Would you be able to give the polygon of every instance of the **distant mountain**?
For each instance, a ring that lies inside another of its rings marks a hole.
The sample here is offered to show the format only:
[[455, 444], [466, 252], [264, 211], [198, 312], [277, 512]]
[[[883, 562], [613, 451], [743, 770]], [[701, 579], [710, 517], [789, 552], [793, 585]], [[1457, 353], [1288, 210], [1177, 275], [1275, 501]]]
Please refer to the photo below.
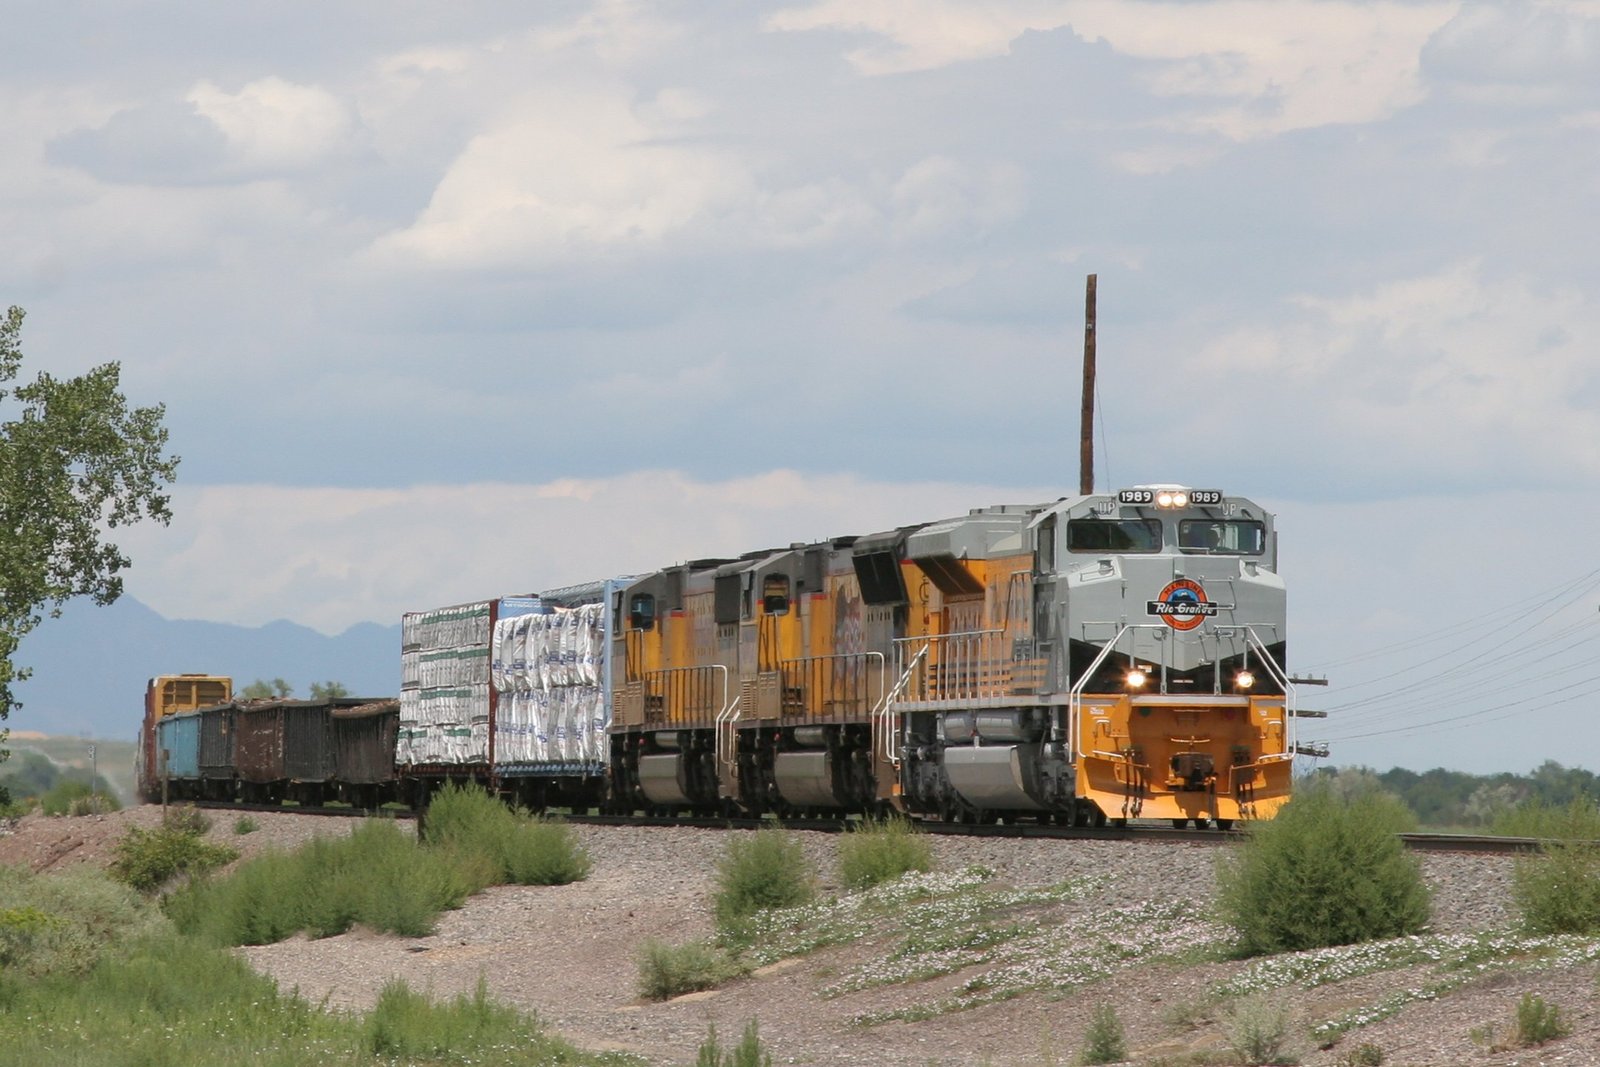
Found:
[[221, 623], [167, 619], [137, 601], [126, 597], [104, 609], [86, 601], [71, 603], [60, 619], [47, 619], [21, 643], [16, 663], [33, 669], [33, 678], [13, 688], [24, 706], [2, 725], [56, 735], [83, 735], [111, 739], [130, 739], [137, 733], [147, 680], [154, 676], [187, 672], [230, 675], [238, 687], [258, 678], [285, 678], [300, 696], [307, 696], [311, 682], [339, 681], [355, 696], [394, 696], [400, 684], [400, 625], [358, 624], [334, 638], [284, 620], [253, 628]]

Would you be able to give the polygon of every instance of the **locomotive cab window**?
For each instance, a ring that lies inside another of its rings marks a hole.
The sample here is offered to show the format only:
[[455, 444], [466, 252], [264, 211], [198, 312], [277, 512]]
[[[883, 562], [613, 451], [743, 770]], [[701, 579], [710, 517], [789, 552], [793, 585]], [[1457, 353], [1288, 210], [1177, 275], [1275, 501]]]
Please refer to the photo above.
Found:
[[763, 580], [762, 606], [764, 613], [771, 615], [784, 615], [788, 613], [790, 598], [790, 579], [784, 575], [768, 575]]
[[653, 628], [656, 612], [655, 596], [648, 594], [637, 594], [630, 598], [629, 607], [629, 624], [631, 628], [641, 630], [649, 630]]
[[1115, 519], [1086, 518], [1068, 520], [1068, 551], [1078, 552], [1156, 553], [1161, 549], [1161, 522], [1155, 519]]
[[1260, 555], [1265, 551], [1266, 543], [1264, 523], [1251, 520], [1200, 520], [1190, 519], [1179, 522], [1178, 537], [1179, 547], [1182, 551], [1238, 555]]

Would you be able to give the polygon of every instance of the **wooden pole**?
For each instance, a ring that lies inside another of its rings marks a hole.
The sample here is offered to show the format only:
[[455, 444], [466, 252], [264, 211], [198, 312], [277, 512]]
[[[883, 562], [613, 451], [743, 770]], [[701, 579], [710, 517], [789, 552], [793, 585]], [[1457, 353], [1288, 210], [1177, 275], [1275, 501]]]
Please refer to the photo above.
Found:
[[1096, 302], [1097, 274], [1087, 275], [1083, 370], [1083, 386], [1080, 425], [1080, 495], [1091, 495], [1094, 490], [1093, 428], [1096, 362]]

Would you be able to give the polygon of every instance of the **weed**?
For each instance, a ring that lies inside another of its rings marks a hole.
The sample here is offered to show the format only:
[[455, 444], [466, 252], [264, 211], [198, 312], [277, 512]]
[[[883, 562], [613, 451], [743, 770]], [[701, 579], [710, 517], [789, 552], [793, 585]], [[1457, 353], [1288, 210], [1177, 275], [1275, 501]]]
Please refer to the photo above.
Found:
[[1298, 1063], [1298, 1058], [1291, 1049], [1290, 1014], [1288, 1008], [1263, 994], [1244, 998], [1235, 1004], [1222, 1026], [1231, 1047], [1247, 1067], [1260, 1067], [1264, 1065], [1288, 1065]]
[[1128, 1052], [1121, 1023], [1112, 1005], [1103, 1002], [1095, 1008], [1091, 1014], [1078, 1062], [1084, 1065], [1098, 1065], [1116, 1063], [1127, 1059]]
[[884, 820], [867, 819], [839, 841], [839, 858], [841, 878], [846, 886], [853, 889], [863, 889], [895, 879], [911, 871], [927, 873], [932, 867], [932, 851], [925, 835], [908, 820], [902, 817], [892, 817]]
[[744, 969], [729, 956], [715, 947], [698, 941], [676, 946], [651, 938], [645, 944], [639, 956], [639, 992], [651, 1000], [664, 1000], [690, 992], [712, 988], [743, 973]]
[[1380, 1067], [1384, 1062], [1384, 1054], [1380, 1046], [1370, 1043], [1364, 1043], [1348, 1050], [1343, 1054], [1338, 1062], [1338, 1067]]
[[489, 884], [560, 885], [582, 880], [589, 873], [590, 863], [570, 827], [556, 820], [534, 818], [524, 811], [511, 809], [479, 787], [448, 785], [429, 802], [423, 836], [428, 846], [453, 853], [484, 886]]
[[764, 1049], [759, 1037], [758, 1023], [752, 1019], [746, 1026], [741, 1041], [730, 1049], [723, 1050], [718, 1043], [714, 1025], [709, 1028], [708, 1037], [699, 1048], [695, 1067], [771, 1067], [772, 1055]]
[[1566, 1036], [1570, 1030], [1558, 1007], [1547, 1003], [1540, 995], [1530, 993], [1524, 995], [1517, 1006], [1515, 1032], [1517, 1044], [1524, 1047], [1535, 1046]]
[[744, 920], [760, 911], [795, 906], [808, 902], [814, 895], [814, 873], [798, 841], [782, 830], [764, 829], [751, 834], [733, 836], [718, 867], [715, 911], [719, 926], [737, 938]]
[[233, 828], [235, 834], [241, 836], [256, 832], [260, 829], [260, 823], [250, 815], [241, 815], [236, 820]]

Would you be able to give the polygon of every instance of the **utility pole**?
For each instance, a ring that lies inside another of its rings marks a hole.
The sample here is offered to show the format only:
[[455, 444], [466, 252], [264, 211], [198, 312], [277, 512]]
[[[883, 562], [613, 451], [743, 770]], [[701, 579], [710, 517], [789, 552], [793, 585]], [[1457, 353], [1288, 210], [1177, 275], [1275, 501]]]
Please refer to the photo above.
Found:
[[1087, 275], [1083, 369], [1083, 387], [1080, 423], [1080, 495], [1091, 495], [1094, 490], [1093, 420], [1094, 411], [1096, 344], [1096, 302], [1097, 274]]

